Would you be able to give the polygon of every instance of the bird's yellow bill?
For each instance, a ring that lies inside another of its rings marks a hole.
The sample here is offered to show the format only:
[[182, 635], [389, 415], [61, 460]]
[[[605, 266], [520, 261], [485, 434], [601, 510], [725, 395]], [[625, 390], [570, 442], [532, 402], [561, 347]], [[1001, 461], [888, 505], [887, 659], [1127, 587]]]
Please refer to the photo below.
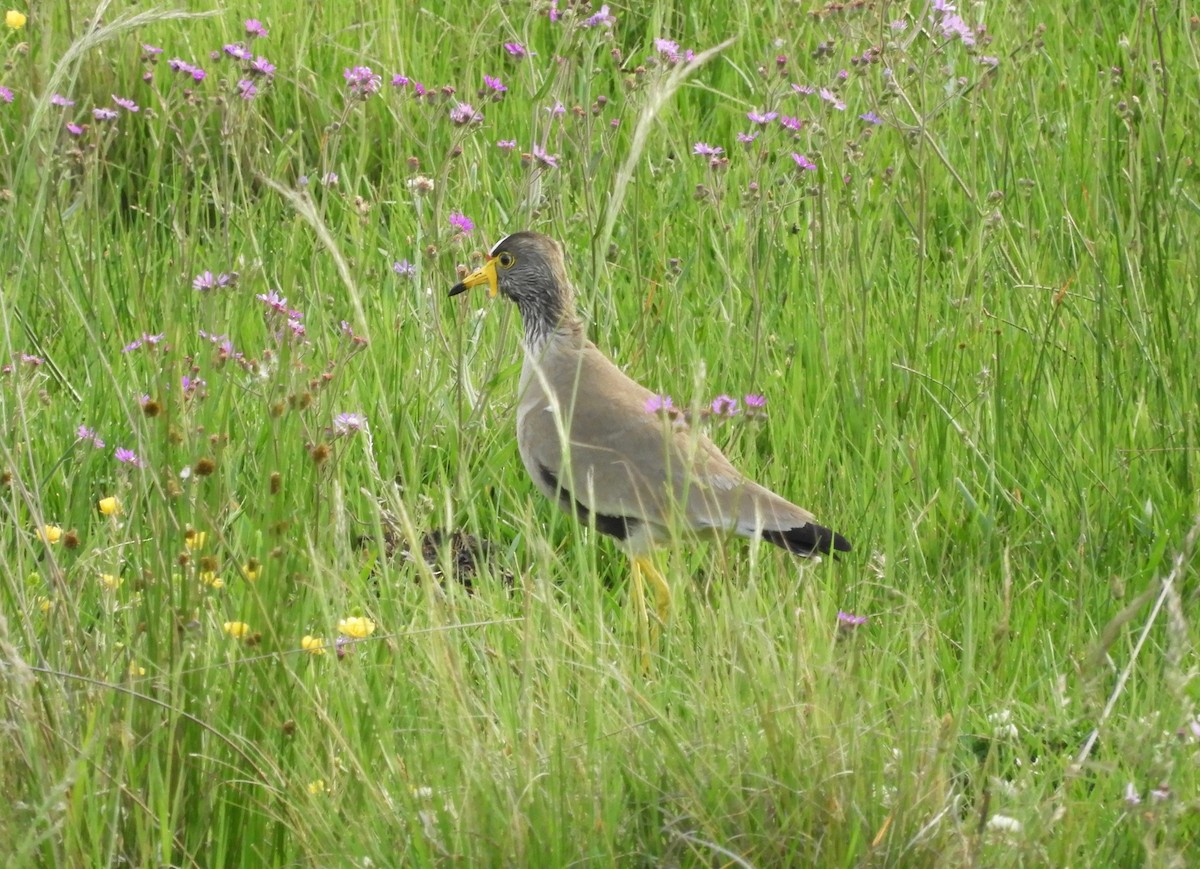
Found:
[[471, 273], [449, 291], [449, 296], [454, 296], [479, 285], [488, 284], [489, 298], [495, 298], [498, 293], [498, 283], [495, 257], [489, 257], [484, 264]]

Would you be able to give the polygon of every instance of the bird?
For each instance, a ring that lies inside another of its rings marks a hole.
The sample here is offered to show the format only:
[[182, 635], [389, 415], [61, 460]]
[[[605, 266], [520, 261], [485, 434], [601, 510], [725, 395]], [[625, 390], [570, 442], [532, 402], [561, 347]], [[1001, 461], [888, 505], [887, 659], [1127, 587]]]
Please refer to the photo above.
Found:
[[[680, 528], [702, 535], [733, 534], [759, 538], [802, 557], [851, 551], [851, 544], [844, 536], [818, 523], [813, 514], [741, 474], [705, 433], [689, 425], [681, 416], [654, 412], [657, 395], [625, 374], [586, 337], [584, 325], [576, 312], [574, 287], [568, 276], [563, 246], [553, 238], [533, 231], [517, 231], [500, 240], [489, 252], [481, 265], [452, 287], [449, 297], [483, 285], [492, 299], [502, 295], [516, 304], [522, 320], [524, 358], [519, 382], [516, 433], [520, 457], [536, 488], [578, 520], [615, 539], [631, 561], [631, 601], [635, 609], [644, 668], [648, 668], [649, 648], [670, 616], [671, 587], [651, 557]], [[644, 583], [654, 590], [656, 623], [650, 625]]]

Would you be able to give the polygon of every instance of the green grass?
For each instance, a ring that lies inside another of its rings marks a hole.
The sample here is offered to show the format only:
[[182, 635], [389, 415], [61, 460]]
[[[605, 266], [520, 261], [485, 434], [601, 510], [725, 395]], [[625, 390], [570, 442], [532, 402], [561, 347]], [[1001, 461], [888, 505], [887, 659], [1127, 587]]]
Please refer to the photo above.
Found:
[[[4, 30], [0, 143], [0, 545], [0, 836], [7, 865], [1182, 865], [1200, 844], [1195, 611], [1198, 589], [1188, 536], [1197, 510], [1200, 181], [1197, 26], [1181, 8], [1114, 2], [1076, 13], [1045, 2], [964, 8], [991, 40], [974, 50], [939, 37], [922, 2], [810, 15], [814, 5], [612, 4], [613, 27], [578, 27], [591, 10], [551, 23], [542, 4], [467, 4], [450, 11], [369, 1], [172, 13], [131, 5], [38, 4], [22, 31]], [[768, 546], [680, 539], [662, 558], [677, 604], [648, 678], [641, 673], [622, 553], [539, 497], [522, 469], [513, 438], [520, 328], [512, 306], [444, 294], [496, 239], [524, 227], [562, 240], [592, 338], [631, 375], [681, 404], [702, 405], [718, 393], [767, 395], [768, 418], [711, 421], [711, 434], [748, 473], [813, 510], [856, 544], [848, 558], [803, 566]], [[465, 530], [491, 545], [469, 592], [393, 548], [416, 550], [430, 529]], [[250, 47], [279, 67], [254, 101], [238, 98], [238, 62], [208, 54], [244, 37], [250, 15], [271, 31]], [[662, 65], [656, 37], [699, 51], [735, 40], [693, 70]], [[359, 64], [384, 76], [379, 95], [349, 99], [342, 70]], [[275, 290], [304, 315], [301, 342], [255, 296]], [[746, 147], [747, 111], [770, 109], [806, 122], [796, 134], [773, 121]], [[339, 620], [367, 616], [377, 631], [334, 654]], [[236, 286], [198, 293], [191, 281], [204, 271], [237, 273]], [[454, 127], [448, 111], [461, 98], [484, 113], [481, 126]], [[135, 99], [142, 111], [94, 121], [113, 94]], [[793, 92], [792, 83], [834, 88], [846, 108]], [[337, 437], [333, 419], [362, 413], [367, 430]], [[172, 56], [206, 68], [202, 83], [167, 69]], [[243, 359], [226, 358], [197, 332], [227, 336]], [[425, 83], [432, 99], [390, 85], [397, 72]], [[697, 141], [725, 148], [728, 166], [692, 154]], [[486, 74], [505, 81], [501, 102], [477, 94]], [[559, 160], [554, 169], [520, 157], [536, 143]], [[865, 626], [838, 629], [839, 610], [868, 616]], [[475, 220], [468, 237], [451, 228], [453, 211]], [[515, 61], [502, 43], [521, 42], [536, 54]], [[306, 634], [330, 644], [323, 656], [302, 649]], [[80, 424], [96, 430], [106, 447], [76, 438]], [[143, 466], [117, 462], [115, 447], [134, 450]], [[122, 353], [143, 332], [164, 341]], [[850, 64], [873, 45], [879, 62]], [[165, 48], [151, 65], [140, 45]]]

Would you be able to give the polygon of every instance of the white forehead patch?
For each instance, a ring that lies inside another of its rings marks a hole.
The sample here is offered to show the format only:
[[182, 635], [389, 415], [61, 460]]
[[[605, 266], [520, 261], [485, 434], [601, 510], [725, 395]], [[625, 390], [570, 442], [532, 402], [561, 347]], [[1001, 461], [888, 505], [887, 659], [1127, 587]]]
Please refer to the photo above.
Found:
[[508, 239], [506, 238], [497, 242], [490, 250], [488, 254], [489, 257], [495, 256], [503, 243]]

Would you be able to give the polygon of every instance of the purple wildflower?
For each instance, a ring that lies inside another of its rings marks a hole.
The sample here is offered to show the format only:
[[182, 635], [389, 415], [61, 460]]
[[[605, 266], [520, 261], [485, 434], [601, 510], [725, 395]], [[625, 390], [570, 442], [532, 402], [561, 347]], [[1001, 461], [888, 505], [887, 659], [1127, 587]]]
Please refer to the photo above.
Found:
[[883, 122], [881, 118], [873, 111], [869, 111], [860, 115], [859, 118], [865, 122], [872, 125], [881, 125]]
[[549, 107], [545, 107], [545, 111], [554, 116], [560, 116], [566, 113], [566, 109], [562, 102], [556, 100], [555, 104]]
[[1125, 803], [1130, 806], [1136, 806], [1141, 804], [1142, 800], [1135, 785], [1131, 782], [1127, 782], [1123, 794], [1123, 798]]
[[550, 168], [558, 168], [558, 155], [549, 154], [544, 148], [534, 143], [532, 151], [532, 155], [538, 164]]
[[101, 108], [94, 108], [92, 112], [94, 118], [98, 121], [108, 121], [116, 119], [118, 116], [118, 112], [112, 109], [100, 107]]
[[977, 62], [981, 65], [994, 69], [1000, 65], [1000, 59], [995, 56], [990, 56], [982, 55], [977, 58]]
[[791, 86], [794, 92], [798, 94], [807, 96], [816, 93], [816, 88], [811, 86], [804, 85], [793, 83]]
[[401, 74], [395, 74], [393, 77], [391, 82], [392, 86], [398, 88], [406, 86], [410, 83], [409, 77]]
[[254, 54], [239, 43], [227, 44], [223, 47], [223, 52], [233, 58], [239, 60], [250, 60]]
[[120, 447], [115, 448], [115, 456], [118, 462], [129, 464], [135, 467], [142, 467], [142, 462], [134, 451]]
[[523, 58], [529, 55], [530, 53], [521, 43], [508, 42], [503, 45], [504, 49], [508, 52], [509, 55], [518, 58]]
[[503, 93], [508, 90], [498, 77], [484, 75], [483, 79], [485, 87], [497, 93]]
[[256, 19], [251, 18], [245, 20], [244, 25], [248, 37], [253, 38], [267, 38], [268, 32], [262, 22]]
[[780, 124], [787, 129], [797, 132], [803, 129], [803, 122], [796, 117], [788, 116], [784, 116], [780, 118]]
[[14, 101], [14, 93], [8, 88], [4, 86], [0, 86], [0, 101], [10, 104]]
[[269, 293], [257, 294], [256, 299], [262, 302], [268, 307], [279, 313], [286, 315], [289, 311], [286, 297], [281, 297], [277, 290], [271, 290]]
[[395, 273], [402, 277], [413, 277], [416, 273], [416, 266], [405, 259], [393, 263], [392, 268]]
[[548, 10], [548, 17], [551, 22], [557, 22], [559, 19], [561, 14], [558, 8], [558, 0], [551, 0], [550, 6]]
[[958, 14], [947, 14], [937, 23], [943, 36], [950, 40], [956, 37], [960, 39], [965, 46], [974, 46], [976, 42], [974, 32]]
[[452, 227], [464, 234], [470, 234], [474, 228], [474, 222], [460, 212], [452, 212], [449, 217], [449, 221]]
[[596, 13], [580, 22], [580, 26], [586, 28], [593, 28], [598, 26], [602, 26], [610, 28], [616, 20], [615, 16], [611, 15], [608, 4], [603, 4]]
[[369, 67], [361, 66], [344, 69], [344, 76], [351, 94], [365, 100], [380, 89], [383, 77], [372, 72]]
[[240, 95], [243, 100], [250, 100], [255, 98], [258, 93], [258, 89], [252, 80], [245, 79], [237, 81], [237, 87]]
[[207, 387], [207, 382], [199, 377], [193, 378], [187, 375], [183, 375], [181, 379], [181, 384], [182, 390], [185, 396], [189, 397], [198, 390], [203, 389]]
[[849, 76], [848, 70], [842, 69], [836, 74], [836, 78], [840, 81], [846, 81]]
[[211, 271], [207, 270], [194, 278], [192, 283], [193, 289], [203, 292], [215, 288], [216, 284], [216, 279]]
[[44, 358], [22, 352], [19, 356], [21, 362], [29, 365], [32, 367], [39, 367], [45, 363], [45, 359]]
[[662, 55], [669, 65], [673, 66], [678, 64], [682, 59], [681, 49], [677, 42], [663, 38], [658, 38], [654, 40], [655, 49]]
[[709, 157], [714, 156], [718, 156], [724, 153], [724, 148], [717, 146], [713, 146], [703, 142], [696, 142], [693, 147], [693, 154], [699, 156], [704, 156]]
[[105, 448], [105, 443], [96, 431], [84, 425], [80, 425], [76, 432], [76, 436], [79, 441], [91, 441], [94, 448], [101, 449]]
[[743, 399], [744, 404], [753, 411], [763, 409], [766, 404], [766, 397], [760, 394], [746, 394]]
[[737, 135], [737, 139], [739, 143], [748, 144], [753, 142], [758, 138], [759, 134], [758, 132], [746, 133], [739, 132]]
[[757, 112], [749, 112], [746, 117], [753, 123], [761, 125], [765, 125], [775, 120], [778, 116], [778, 112], [767, 112], [763, 113]]
[[811, 161], [804, 155], [792, 151], [791, 157], [799, 168], [804, 171], [816, 171], [817, 165]]
[[365, 417], [360, 414], [352, 413], [340, 413], [335, 416], [333, 420], [333, 434], [336, 436], [343, 436], [351, 434], [361, 430], [365, 428], [367, 422]]
[[737, 415], [739, 412], [737, 399], [725, 394], [716, 397], [711, 403], [711, 411], [713, 415], [731, 417]]
[[644, 407], [646, 413], [657, 413], [664, 412], [669, 414], [673, 409], [673, 403], [671, 397], [666, 395], [654, 395], [645, 400]]
[[253, 74], [272, 79], [276, 71], [276, 66], [263, 56], [259, 56], [250, 64], [249, 71]]
[[183, 73], [189, 75], [194, 81], [202, 81], [206, 76], [206, 72], [201, 68], [193, 65], [178, 58], [174, 58], [168, 61], [168, 67], [174, 71]]
[[417, 81], [413, 81], [413, 87], [414, 95], [419, 98], [427, 95], [427, 90], [423, 84]]
[[819, 93], [821, 99], [833, 105], [835, 109], [843, 112], [847, 105], [831, 91], [825, 88], [820, 88]]
[[472, 107], [469, 103], [460, 102], [450, 109], [449, 115], [452, 123], [459, 126], [479, 123], [483, 121], [483, 115]]
[[908, 26], [908, 21], [901, 19], [890, 21], [888, 27], [895, 32], [902, 32], [907, 30]]
[[54, 92], [50, 97], [49, 101], [51, 105], [63, 107], [75, 106], [75, 101]]
[[145, 53], [151, 56], [161, 55], [164, 50], [156, 46], [149, 44], [142, 44], [142, 48]]
[[517, 146], [516, 140], [501, 140], [496, 143], [498, 148], [505, 151], [513, 151]]
[[329, 187], [336, 185], [340, 179], [336, 172], [330, 171], [321, 177], [321, 182], [324, 186]]
[[160, 333], [155, 335], [143, 333], [141, 337], [128, 344], [122, 349], [122, 353], [128, 353], [138, 349], [143, 346], [155, 347], [165, 339], [165, 333]]
[[837, 619], [839, 626], [850, 630], [867, 623], [868, 618], [864, 616], [859, 616], [843, 611], [839, 611], [837, 615]]
[[65, 126], [67, 130], [71, 135], [76, 136], [82, 135], [84, 128], [76, 124], [70, 122], [66, 122]]

